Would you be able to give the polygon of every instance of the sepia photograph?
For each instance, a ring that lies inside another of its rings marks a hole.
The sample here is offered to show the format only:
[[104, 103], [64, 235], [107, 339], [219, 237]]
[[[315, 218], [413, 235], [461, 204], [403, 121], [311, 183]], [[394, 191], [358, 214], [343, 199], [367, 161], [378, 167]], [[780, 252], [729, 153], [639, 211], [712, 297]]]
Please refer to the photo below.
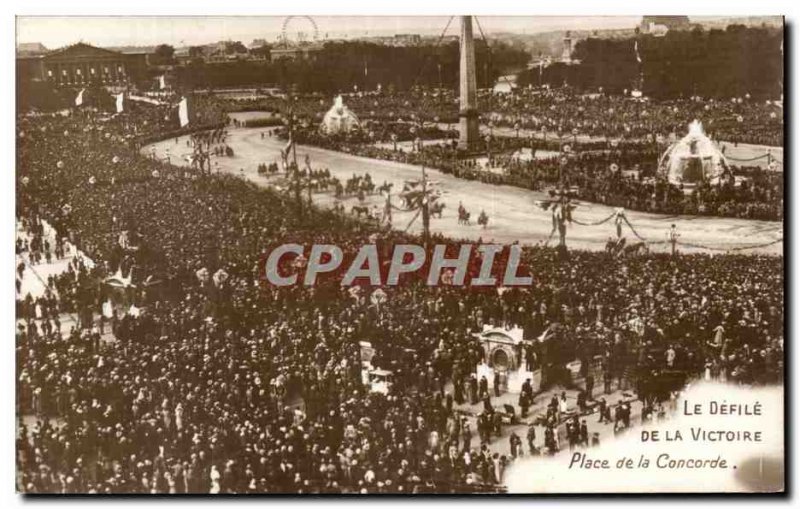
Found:
[[14, 109], [14, 325], [14, 488], [18, 495], [239, 495], [354, 496], [401, 495], [786, 494], [785, 311], [785, 21], [783, 15], [317, 15], [283, 16], [15, 16]]

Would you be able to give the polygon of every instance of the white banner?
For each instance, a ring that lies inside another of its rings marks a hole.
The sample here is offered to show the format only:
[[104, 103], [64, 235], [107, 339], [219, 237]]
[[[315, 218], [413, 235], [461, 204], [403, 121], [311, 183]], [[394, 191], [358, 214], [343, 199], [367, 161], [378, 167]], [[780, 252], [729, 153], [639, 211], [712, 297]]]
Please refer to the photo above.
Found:
[[187, 126], [189, 123], [188, 100], [184, 97], [179, 104], [179, 114], [180, 126], [183, 127]]
[[120, 113], [124, 111], [124, 93], [121, 93], [116, 96], [116, 109], [117, 113]]
[[75, 99], [75, 105], [77, 106], [81, 106], [83, 103], [83, 96], [85, 89], [81, 89], [76, 98]]

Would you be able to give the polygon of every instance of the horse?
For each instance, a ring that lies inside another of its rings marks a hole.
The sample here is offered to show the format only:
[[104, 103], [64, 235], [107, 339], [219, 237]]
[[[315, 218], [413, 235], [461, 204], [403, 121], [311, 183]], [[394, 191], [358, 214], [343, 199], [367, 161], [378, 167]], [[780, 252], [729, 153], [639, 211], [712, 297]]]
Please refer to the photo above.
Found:
[[434, 203], [430, 208], [430, 215], [433, 216], [437, 216], [440, 220], [442, 217], [442, 213], [445, 207], [445, 203]]
[[347, 196], [353, 194], [359, 190], [360, 186], [361, 177], [355, 176], [346, 181], [344, 192]]
[[382, 185], [377, 188], [378, 193], [388, 193], [392, 190], [393, 184], [385, 181]]
[[463, 225], [469, 225], [470, 223], [470, 213], [466, 211], [466, 209], [462, 207], [459, 211], [458, 216], [458, 224]]
[[484, 229], [487, 227], [489, 219], [488, 215], [482, 210], [478, 218], [477, 223], [483, 227]]
[[370, 212], [369, 207], [365, 206], [361, 206], [355, 205], [351, 207], [351, 213], [356, 215], [357, 218], [361, 218], [362, 213], [363, 214], [368, 218], [370, 217]]
[[363, 192], [367, 194], [371, 194], [373, 193], [375, 189], [375, 184], [370, 181], [366, 180], [362, 183], [361, 183], [359, 191]]
[[633, 243], [623, 248], [623, 252], [625, 256], [631, 256], [646, 255], [649, 251], [648, 245], [643, 241]]

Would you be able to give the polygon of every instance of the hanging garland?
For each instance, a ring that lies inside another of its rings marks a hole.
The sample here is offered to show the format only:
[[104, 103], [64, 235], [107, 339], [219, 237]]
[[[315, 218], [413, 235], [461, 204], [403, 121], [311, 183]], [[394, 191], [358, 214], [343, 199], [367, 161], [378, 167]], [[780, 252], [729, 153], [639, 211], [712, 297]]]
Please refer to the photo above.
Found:
[[622, 216], [625, 222], [637, 238], [645, 242], [647, 242], [647, 240], [638, 233], [630, 222], [625, 215]]
[[707, 246], [686, 242], [677, 242], [678, 245], [682, 245], [688, 247], [703, 249], [714, 251], [722, 251], [726, 252], [735, 251], [739, 251], [753, 249], [770, 246], [779, 243], [783, 241], [783, 238], [768, 242], [759, 244], [748, 245], [728, 248]]
[[421, 207], [417, 212], [412, 218], [407, 225], [403, 232], [406, 233], [414, 222], [419, 216], [421, 212]]
[[579, 225], [584, 226], [595, 226], [603, 224], [613, 218], [617, 215], [617, 212], [613, 212], [607, 217], [597, 222], [585, 223], [573, 218], [572, 221], [573, 222]]

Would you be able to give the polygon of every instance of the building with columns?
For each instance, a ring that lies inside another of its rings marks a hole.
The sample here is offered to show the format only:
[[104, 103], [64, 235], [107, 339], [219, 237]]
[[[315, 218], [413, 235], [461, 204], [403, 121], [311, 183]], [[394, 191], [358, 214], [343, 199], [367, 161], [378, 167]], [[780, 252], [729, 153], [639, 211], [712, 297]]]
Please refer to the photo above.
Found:
[[147, 54], [143, 53], [129, 54], [96, 47], [83, 43], [79, 43], [34, 56], [17, 56], [17, 72], [26, 80], [48, 82], [57, 87], [83, 87], [91, 84], [110, 87], [124, 86], [138, 81], [145, 77], [147, 66]]

